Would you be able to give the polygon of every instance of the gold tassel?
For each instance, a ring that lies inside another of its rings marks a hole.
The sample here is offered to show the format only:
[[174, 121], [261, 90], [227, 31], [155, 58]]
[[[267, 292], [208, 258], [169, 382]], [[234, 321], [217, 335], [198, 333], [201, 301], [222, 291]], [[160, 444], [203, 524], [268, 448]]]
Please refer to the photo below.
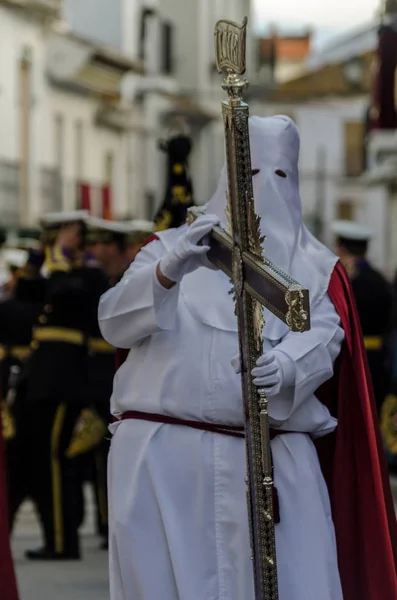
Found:
[[82, 412], [76, 423], [69, 446], [66, 451], [65, 456], [69, 458], [73, 458], [90, 451], [97, 447], [104, 438], [107, 431], [107, 427], [105, 422], [97, 413], [94, 409], [85, 409]]

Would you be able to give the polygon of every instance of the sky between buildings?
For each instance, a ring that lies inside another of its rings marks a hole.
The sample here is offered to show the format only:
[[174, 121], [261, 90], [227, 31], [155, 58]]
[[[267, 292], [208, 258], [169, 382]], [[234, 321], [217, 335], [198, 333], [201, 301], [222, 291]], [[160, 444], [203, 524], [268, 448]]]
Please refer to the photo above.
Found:
[[259, 31], [265, 31], [269, 24], [275, 24], [280, 27], [281, 31], [290, 32], [299, 31], [309, 25], [317, 31], [317, 42], [321, 45], [337, 34], [365, 23], [376, 20], [376, 14], [382, 0], [258, 0], [254, 0]]

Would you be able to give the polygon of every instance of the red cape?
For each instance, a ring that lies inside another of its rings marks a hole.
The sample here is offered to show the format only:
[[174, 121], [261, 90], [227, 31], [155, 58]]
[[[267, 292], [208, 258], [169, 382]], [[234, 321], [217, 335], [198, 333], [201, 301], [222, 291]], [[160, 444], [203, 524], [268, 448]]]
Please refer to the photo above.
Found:
[[[359, 319], [350, 282], [342, 266], [338, 262], [332, 275], [328, 293], [340, 317], [345, 334], [345, 341], [336, 364], [334, 377], [319, 389], [317, 395], [339, 421], [336, 432], [318, 441], [317, 448], [323, 472], [328, 486], [337, 541], [340, 577], [342, 582], [344, 600], [397, 600], [397, 524], [381, 437]], [[125, 361], [129, 351], [123, 350], [117, 352], [117, 368]]]
[[0, 412], [0, 596], [1, 600], [18, 600], [18, 594], [9, 541], [8, 512], [6, 486], [6, 471], [5, 450], [2, 435], [1, 410]]
[[339, 421], [335, 434], [327, 436], [318, 442], [318, 453], [329, 490], [336, 533], [340, 574], [342, 582], [344, 600], [397, 600], [397, 524], [371, 382], [359, 319], [349, 278], [341, 265], [337, 264], [332, 275], [328, 293], [340, 317], [345, 334], [345, 342], [335, 368], [335, 376], [319, 390], [317, 395]]

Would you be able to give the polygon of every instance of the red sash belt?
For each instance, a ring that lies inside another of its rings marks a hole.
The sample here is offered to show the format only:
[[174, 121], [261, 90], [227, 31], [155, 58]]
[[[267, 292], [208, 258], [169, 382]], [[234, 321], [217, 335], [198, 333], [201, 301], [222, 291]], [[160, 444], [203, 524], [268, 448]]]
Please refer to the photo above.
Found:
[[[241, 438], [245, 438], [244, 427], [189, 420], [181, 419], [164, 415], [149, 413], [138, 411], [129, 411], [121, 415], [120, 420], [142, 420], [152, 422], [185, 426], [195, 429], [210, 432], [217, 433], [234, 437]], [[280, 522], [279, 500], [278, 499], [277, 489], [273, 486], [273, 501], [274, 519], [276, 523]], [[288, 432], [272, 429], [270, 429], [270, 438], [271, 440], [280, 435]]]
[[[139, 411], [128, 411], [121, 415], [120, 420], [141, 420], [159, 423], [186, 426], [194, 429], [216, 433], [245, 439], [244, 426], [236, 426], [191, 420], [182, 419], [159, 414], [148, 413]], [[272, 429], [270, 429], [270, 439], [272, 440], [277, 436], [288, 432]]]

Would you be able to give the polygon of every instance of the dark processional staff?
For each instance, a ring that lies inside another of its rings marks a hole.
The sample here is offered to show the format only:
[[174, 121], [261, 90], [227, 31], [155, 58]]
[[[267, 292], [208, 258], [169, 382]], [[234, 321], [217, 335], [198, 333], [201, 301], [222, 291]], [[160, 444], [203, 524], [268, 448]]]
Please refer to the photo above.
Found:
[[[306, 600], [310, 596], [331, 600], [378, 600], [397, 597], [397, 527], [359, 321], [349, 280], [337, 258], [308, 232], [302, 221], [298, 171], [299, 133], [291, 120], [285, 117], [249, 118], [247, 105], [243, 102], [246, 20], [241, 27], [227, 20], [216, 23], [215, 34], [218, 69], [228, 71], [223, 86], [229, 97], [222, 105], [226, 140], [226, 163], [216, 191], [204, 211], [191, 209], [189, 224], [159, 233], [140, 253], [119, 284], [100, 299], [99, 324], [105, 340], [125, 351], [125, 360], [116, 374], [111, 410], [114, 418], [109, 466], [111, 599], [168, 600], [198, 600], [215, 597], [224, 600]], [[247, 477], [248, 525], [245, 508], [244, 471]], [[228, 295], [232, 280], [235, 303]], [[251, 538], [252, 572], [249, 550], [249, 529]]]

